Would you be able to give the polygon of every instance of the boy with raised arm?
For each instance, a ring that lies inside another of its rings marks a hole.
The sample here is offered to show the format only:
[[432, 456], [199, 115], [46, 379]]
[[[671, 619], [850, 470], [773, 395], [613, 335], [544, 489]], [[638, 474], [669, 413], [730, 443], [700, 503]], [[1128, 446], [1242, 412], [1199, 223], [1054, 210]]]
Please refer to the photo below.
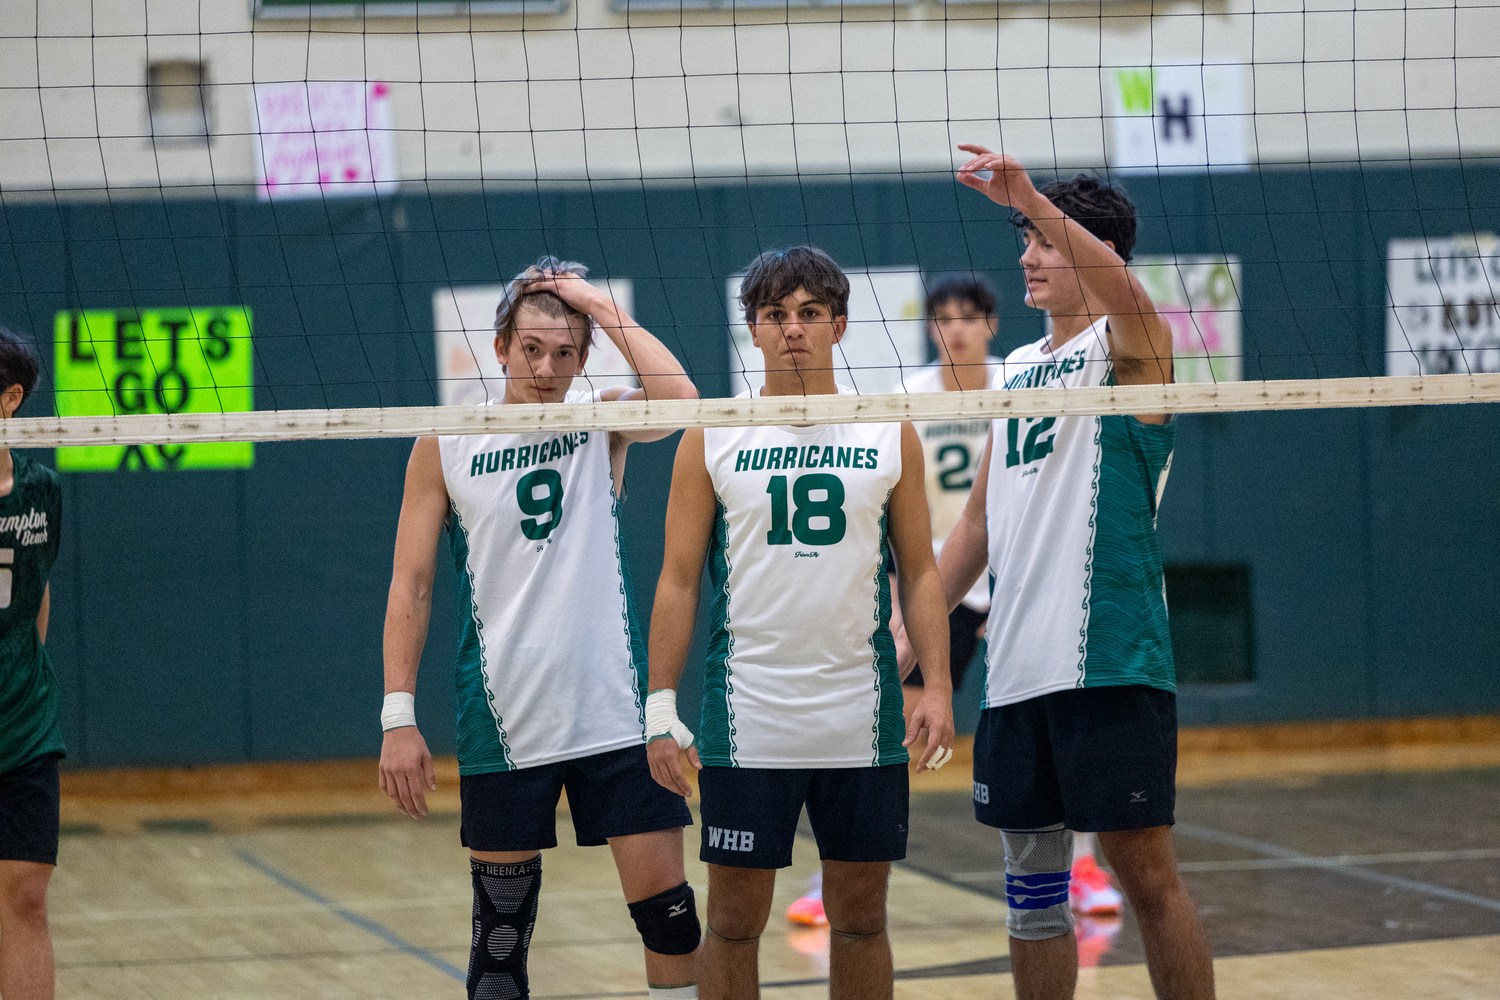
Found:
[[[458, 578], [461, 631], [456, 671], [463, 844], [471, 850], [474, 926], [467, 984], [469, 998], [523, 999], [528, 996], [527, 949], [536, 919], [543, 849], [556, 846], [555, 809], [565, 786], [579, 846], [610, 845], [632, 918], [642, 938], [652, 1000], [692, 1000], [700, 932], [692, 891], [684, 877], [682, 828], [692, 821], [682, 801], [659, 787], [651, 778], [642, 723], [646, 668], [620, 537], [619, 517], [628, 445], [670, 432], [592, 432], [425, 437], [416, 442], [407, 470], [385, 630], [385, 699], [379, 785], [408, 816], [426, 815], [425, 790], [436, 788], [431, 756], [415, 724], [413, 691], [428, 624], [439, 534], [448, 529]], [[504, 397], [487, 405], [629, 399], [696, 398], [696, 390], [671, 352], [583, 278], [585, 267], [547, 257], [510, 283], [497, 312], [495, 349], [507, 375]], [[586, 362], [594, 326], [612, 339], [639, 377], [641, 389], [569, 390]]]
[[[974, 795], [977, 820], [1000, 829], [1005, 850], [1010, 951], [1017, 995], [1023, 998], [1071, 998], [1078, 961], [1068, 894], [1071, 830], [1094, 831], [1139, 919], [1153, 987], [1160, 998], [1208, 998], [1215, 990], [1209, 945], [1176, 869], [1170, 832], [1174, 817], [1176, 748], [1175, 682], [1155, 521], [1176, 431], [1168, 416], [1148, 415], [995, 419], [968, 504], [939, 556], [948, 607], [956, 605], [987, 566], [995, 581], [989, 615], [986, 694], [974, 752]], [[963, 144], [971, 157], [958, 172], [958, 181], [1013, 209], [1026, 244], [1021, 259], [1028, 303], [1049, 315], [1048, 335], [1006, 357], [1007, 387], [1165, 384], [1172, 381], [1171, 331], [1127, 266], [1135, 241], [1135, 210], [1122, 191], [1082, 175], [1037, 190], [1016, 158]]]
[[[688, 430], [678, 448], [667, 515], [669, 530], [651, 629], [651, 693], [647, 702], [648, 750], [655, 779], [684, 797], [692, 794], [681, 770], [679, 747], [700, 770], [702, 848], [710, 879], [701, 996], [715, 1000], [758, 996], [758, 942], [770, 912], [777, 868], [789, 866], [799, 816], [805, 804], [823, 864], [825, 904], [831, 931], [830, 986], [833, 996], [874, 1000], [892, 995], [892, 959], [884, 922], [890, 863], [905, 856], [908, 808], [907, 747], [923, 729], [928, 735], [918, 770], [939, 766], [950, 757], [953, 733], [943, 600], [931, 549], [920, 442], [909, 422]], [[764, 253], [750, 265], [740, 293], [747, 321], [766, 368], [765, 396], [817, 396], [843, 392], [833, 379], [833, 349], [845, 334], [849, 282], [828, 255], [810, 246]], [[675, 690], [691, 641], [705, 556], [715, 597], [699, 739], [675, 715]], [[892, 636], [886, 554], [894, 552], [906, 621], [928, 671], [925, 693], [905, 725]]]

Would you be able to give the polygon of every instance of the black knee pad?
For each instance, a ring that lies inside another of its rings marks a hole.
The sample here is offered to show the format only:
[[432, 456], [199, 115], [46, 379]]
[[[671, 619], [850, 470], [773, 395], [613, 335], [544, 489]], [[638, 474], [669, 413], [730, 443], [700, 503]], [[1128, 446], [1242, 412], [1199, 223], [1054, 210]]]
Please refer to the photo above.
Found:
[[525, 1000], [530, 995], [526, 964], [528, 948], [536, 918], [541, 878], [541, 858], [517, 864], [499, 864], [470, 859], [474, 898], [471, 954], [466, 986], [469, 1000]]
[[694, 892], [685, 880], [680, 885], [648, 898], [627, 905], [646, 948], [654, 953], [666, 955], [688, 955], [697, 949], [701, 936], [701, 930], [695, 906]]

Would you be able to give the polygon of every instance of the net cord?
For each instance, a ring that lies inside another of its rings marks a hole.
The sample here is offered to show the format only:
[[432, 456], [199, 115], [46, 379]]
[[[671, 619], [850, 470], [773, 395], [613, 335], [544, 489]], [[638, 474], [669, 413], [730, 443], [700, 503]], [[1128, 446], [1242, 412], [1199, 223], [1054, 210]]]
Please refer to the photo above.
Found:
[[14, 418], [0, 422], [0, 446], [37, 448], [235, 441], [280, 441], [585, 431], [637, 431], [687, 428], [902, 421], [941, 421], [1093, 415], [1170, 414], [1500, 402], [1500, 373], [1442, 375], [972, 391], [613, 402], [287, 410], [220, 413], [149, 414]]

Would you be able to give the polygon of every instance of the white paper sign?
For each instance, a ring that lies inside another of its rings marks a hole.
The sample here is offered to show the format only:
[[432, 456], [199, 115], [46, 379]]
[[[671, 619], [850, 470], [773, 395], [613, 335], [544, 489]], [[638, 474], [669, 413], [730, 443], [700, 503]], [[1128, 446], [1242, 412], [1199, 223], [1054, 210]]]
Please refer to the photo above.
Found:
[[[925, 297], [920, 271], [912, 267], [845, 271], [851, 286], [846, 334], [834, 350], [835, 379], [863, 393], [897, 391], [903, 375], [926, 364], [926, 341], [923, 309]], [[731, 392], [737, 394], [751, 388], [757, 393], [765, 382], [762, 353], [753, 343], [738, 299], [743, 273], [730, 278], [727, 283], [728, 314], [731, 318], [730, 352]]]
[[397, 179], [389, 85], [377, 82], [289, 82], [254, 86], [257, 187], [260, 198], [372, 195], [393, 190]]
[[1110, 107], [1110, 121], [1108, 165], [1114, 170], [1166, 167], [1248, 166], [1249, 156], [1246, 132], [1245, 68], [1241, 65], [1200, 65], [1104, 68]]
[[1232, 256], [1137, 256], [1129, 266], [1172, 329], [1175, 380], [1182, 383], [1240, 381], [1243, 377], [1239, 258]]
[[[440, 405], [476, 404], [503, 397], [506, 377], [494, 349], [494, 318], [505, 288], [504, 284], [450, 287], [434, 291], [433, 307]], [[571, 388], [601, 388], [618, 385], [639, 386], [638, 382], [621, 352], [604, 332], [595, 330], [585, 370]], [[618, 306], [628, 314], [633, 314], [633, 283], [629, 278], [590, 282], [608, 292]]]
[[1441, 238], [1391, 239], [1388, 245], [1386, 352], [1386, 373], [1393, 376], [1462, 373], [1500, 373], [1500, 312], [1497, 308], [1497, 296], [1500, 292], [1500, 240], [1492, 233]]

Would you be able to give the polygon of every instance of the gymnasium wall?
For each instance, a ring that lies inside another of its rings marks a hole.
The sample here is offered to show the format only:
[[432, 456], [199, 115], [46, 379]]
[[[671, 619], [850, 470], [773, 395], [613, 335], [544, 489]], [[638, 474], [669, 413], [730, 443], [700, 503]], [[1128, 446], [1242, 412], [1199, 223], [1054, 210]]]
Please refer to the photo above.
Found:
[[[706, 396], [728, 391], [724, 280], [766, 245], [811, 239], [850, 267], [917, 264], [930, 273], [985, 264], [1002, 293], [1000, 339], [1007, 349], [1041, 334], [1039, 318], [1020, 303], [1016, 240], [1000, 209], [944, 180], [811, 184], [741, 183], [409, 194], [373, 201], [146, 200], [5, 205], [0, 225], [0, 320], [49, 344], [58, 309], [240, 303], [254, 310], [257, 407], [421, 405], [435, 402], [431, 300], [437, 286], [501, 281], [545, 250], [591, 263], [597, 275], [633, 278], [637, 317], [682, 356]], [[64, 685], [70, 767], [371, 756], [378, 752], [382, 621], [408, 441], [260, 444], [249, 471], [75, 473], [64, 476], [63, 553], [52, 579], [51, 653]], [[1253, 617], [1253, 682], [1182, 689], [1184, 725], [1500, 711], [1500, 405], [1184, 417], [1159, 526], [1168, 564], [1247, 564]], [[1132, 179], [1143, 222], [1139, 253], [1232, 253], [1242, 258], [1246, 379], [1384, 374], [1384, 248], [1389, 238], [1500, 229], [1500, 171], [1428, 168], [1355, 171], [1302, 169]], [[658, 570], [672, 441], [632, 448], [626, 518], [638, 598], [647, 613]], [[435, 753], [453, 750], [451, 667], [457, 624], [444, 546], [417, 714]], [[48, 383], [21, 415], [52, 412]]]

